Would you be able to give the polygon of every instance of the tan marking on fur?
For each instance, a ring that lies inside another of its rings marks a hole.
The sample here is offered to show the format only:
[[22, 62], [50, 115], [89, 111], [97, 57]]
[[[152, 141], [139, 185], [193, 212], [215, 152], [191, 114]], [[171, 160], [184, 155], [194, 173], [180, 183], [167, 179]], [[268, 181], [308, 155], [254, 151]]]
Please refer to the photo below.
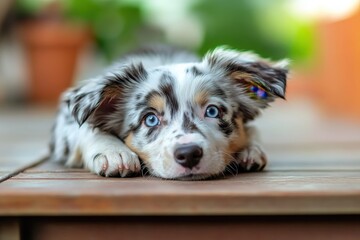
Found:
[[81, 150], [79, 146], [77, 145], [72, 152], [69, 157], [65, 164], [66, 166], [71, 167], [79, 167], [83, 166], [84, 163], [83, 162]]
[[125, 143], [127, 147], [139, 156], [144, 163], [148, 162], [149, 156], [143, 152], [139, 149], [134, 146], [132, 142], [133, 140], [133, 133], [131, 132], [124, 140]]
[[224, 154], [224, 158], [226, 165], [232, 161], [235, 160], [231, 157], [232, 153], [239, 152], [244, 148], [246, 147], [248, 143], [249, 137], [246, 132], [244, 126], [243, 118], [239, 117], [234, 121], [237, 123], [237, 132], [233, 133], [230, 139], [229, 145], [225, 151], [228, 154]]
[[160, 113], [164, 111], [165, 107], [165, 99], [160, 96], [156, 95], [154, 96], [152, 96], [149, 100], [149, 106], [155, 109]]
[[112, 102], [113, 100], [117, 100], [121, 95], [121, 88], [117, 86], [111, 86], [113, 87], [108, 87], [104, 89], [103, 95], [103, 99], [99, 105], [98, 108], [101, 108], [102, 105], [108, 103]]
[[253, 78], [251, 74], [238, 71], [236, 71], [230, 74], [230, 78], [235, 79], [233, 80], [240, 81], [246, 83], [251, 83], [251, 79]]
[[196, 93], [195, 97], [195, 101], [199, 106], [203, 107], [207, 104], [208, 100], [208, 94], [205, 93], [207, 92], [201, 91], [203, 92]]
[[108, 105], [113, 105], [119, 99], [121, 92], [121, 88], [119, 87], [108, 87], [106, 88], [105, 88], [103, 93], [103, 97], [101, 101], [98, 105], [94, 111], [95, 113], [100, 111], [100, 113], [102, 109]]

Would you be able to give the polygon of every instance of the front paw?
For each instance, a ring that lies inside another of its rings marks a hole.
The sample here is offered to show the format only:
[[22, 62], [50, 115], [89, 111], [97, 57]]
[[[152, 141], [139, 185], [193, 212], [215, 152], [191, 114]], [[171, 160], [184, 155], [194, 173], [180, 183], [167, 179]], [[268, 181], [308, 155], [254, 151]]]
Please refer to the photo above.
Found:
[[109, 177], [113, 177], [118, 176], [125, 177], [131, 175], [140, 171], [141, 167], [140, 162], [138, 157], [135, 153], [128, 149], [124, 149], [116, 150], [112, 149], [110, 150], [108, 149], [100, 153], [95, 154], [92, 159], [93, 163], [93, 167], [92, 171], [99, 175]]
[[250, 172], [263, 170], [267, 163], [267, 159], [266, 156], [260, 146], [256, 145], [250, 145], [241, 152], [236, 156], [236, 161], [240, 167], [241, 170]]

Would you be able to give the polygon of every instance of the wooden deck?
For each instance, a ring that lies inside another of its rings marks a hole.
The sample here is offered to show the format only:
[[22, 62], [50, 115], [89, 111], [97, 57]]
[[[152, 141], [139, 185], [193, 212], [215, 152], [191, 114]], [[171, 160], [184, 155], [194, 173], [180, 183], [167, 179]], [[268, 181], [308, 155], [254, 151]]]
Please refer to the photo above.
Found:
[[270, 161], [266, 171], [258, 173], [248, 173], [207, 181], [170, 181], [151, 177], [119, 178], [102, 178], [81, 169], [68, 169], [54, 163], [41, 159], [44, 153], [53, 114], [47, 110], [0, 110], [0, 239], [20, 239], [29, 236], [33, 239], [70, 239], [76, 233], [84, 239], [93, 236], [111, 236], [116, 233], [136, 239], [166, 239], [165, 233], [172, 234], [174, 240], [187, 237], [186, 231], [199, 239], [205, 234], [208, 239], [217, 239], [221, 236], [229, 236], [225, 239], [237, 239], [241, 236], [251, 239], [303, 239], [306, 234], [317, 238], [313, 239], [360, 239], [360, 126], [339, 120], [331, 120], [325, 121], [315, 113], [310, 113], [307, 105], [293, 105], [289, 107], [279, 106], [265, 114], [270, 117], [259, 121], [261, 130]]

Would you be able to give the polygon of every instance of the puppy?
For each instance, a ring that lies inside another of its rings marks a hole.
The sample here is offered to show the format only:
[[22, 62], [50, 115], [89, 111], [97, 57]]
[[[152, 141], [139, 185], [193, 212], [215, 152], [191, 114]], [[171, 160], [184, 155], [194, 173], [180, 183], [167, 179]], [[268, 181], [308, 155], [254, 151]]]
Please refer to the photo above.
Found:
[[260, 58], [254, 54], [223, 48], [219, 48], [209, 52], [201, 59], [190, 53], [166, 47], [156, 47], [135, 52], [126, 56], [106, 70], [103, 74], [83, 82], [80, 86], [70, 89], [63, 94], [50, 145], [52, 160], [63, 162], [70, 167], [84, 167], [101, 176], [130, 176], [145, 167], [151, 175], [168, 179], [204, 179], [222, 174], [230, 164], [235, 164], [244, 171], [259, 171], [265, 167], [267, 161], [253, 128], [246, 125], [258, 115], [261, 109], [266, 108], [270, 102], [277, 98], [284, 98], [288, 69], [286, 60], [274, 63]]

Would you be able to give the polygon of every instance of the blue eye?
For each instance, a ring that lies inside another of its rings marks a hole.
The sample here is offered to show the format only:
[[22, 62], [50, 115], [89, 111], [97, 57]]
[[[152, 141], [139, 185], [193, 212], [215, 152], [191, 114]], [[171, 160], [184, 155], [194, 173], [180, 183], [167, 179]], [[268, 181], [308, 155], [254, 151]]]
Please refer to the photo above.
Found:
[[160, 120], [158, 118], [155, 114], [148, 114], [145, 118], [145, 125], [148, 127], [154, 127], [160, 124]]
[[219, 109], [215, 106], [211, 105], [212, 106], [208, 106], [205, 113], [205, 117], [214, 118], [218, 118], [220, 114], [220, 113]]

